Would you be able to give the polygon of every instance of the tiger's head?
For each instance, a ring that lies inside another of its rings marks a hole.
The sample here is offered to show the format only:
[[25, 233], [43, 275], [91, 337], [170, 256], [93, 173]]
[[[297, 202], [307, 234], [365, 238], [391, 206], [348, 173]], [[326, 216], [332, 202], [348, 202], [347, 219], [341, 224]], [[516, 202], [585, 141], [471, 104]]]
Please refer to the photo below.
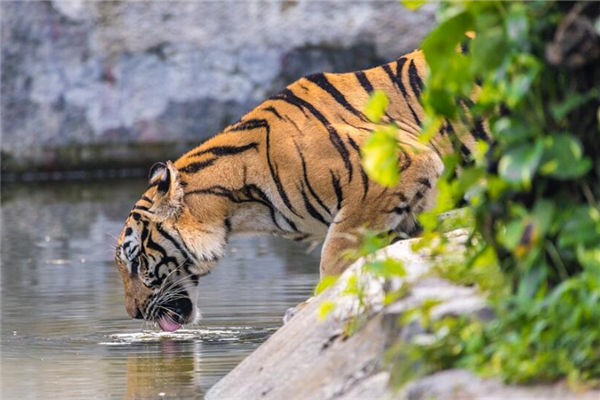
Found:
[[121, 232], [117, 243], [115, 261], [124, 283], [126, 310], [132, 318], [156, 322], [164, 331], [174, 331], [184, 324], [197, 322], [200, 316], [197, 304], [199, 278], [209, 272], [223, 255], [228, 231], [226, 216], [217, 202], [213, 204], [191, 204], [185, 200], [184, 187], [178, 170], [171, 162], [155, 164], [150, 171], [148, 188], [132, 209]]

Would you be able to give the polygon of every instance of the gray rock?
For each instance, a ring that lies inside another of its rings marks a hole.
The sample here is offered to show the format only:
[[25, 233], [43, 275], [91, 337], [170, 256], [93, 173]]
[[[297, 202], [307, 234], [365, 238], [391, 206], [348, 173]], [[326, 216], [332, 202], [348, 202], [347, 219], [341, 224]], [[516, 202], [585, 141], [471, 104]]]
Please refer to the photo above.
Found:
[[[397, 286], [403, 282], [387, 282], [364, 271], [362, 260], [351, 266], [334, 285], [312, 300], [260, 347], [207, 392], [206, 399], [375, 399], [438, 400], [565, 399], [600, 399], [600, 391], [573, 393], [563, 384], [524, 386], [506, 385], [495, 379], [484, 379], [464, 370], [442, 371], [407, 384], [401, 388], [391, 388], [388, 383], [390, 375], [384, 362], [387, 348], [399, 340], [426, 339], [423, 329], [416, 323], [401, 327], [397, 326], [397, 318], [405, 311], [432, 297], [443, 301], [432, 309], [432, 317], [437, 318], [447, 315], [472, 315], [490, 318], [492, 312], [474, 288], [458, 286], [438, 278], [428, 276], [431, 260], [426, 254], [412, 252], [411, 247], [415, 240], [407, 240], [393, 244], [379, 253], [377, 257], [390, 256], [402, 260], [407, 271], [406, 281], [411, 282], [411, 288], [407, 295], [390, 306], [384, 307], [382, 303], [385, 287]], [[364, 291], [363, 307], [358, 306], [356, 297], [344, 293], [348, 279], [354, 275]], [[318, 320], [319, 310], [323, 302], [333, 302], [337, 307], [323, 320]], [[458, 251], [466, 236], [466, 231], [456, 231], [448, 234]], [[348, 337], [345, 333], [348, 324], [357, 321], [363, 323], [354, 334]]]
[[398, 398], [409, 400], [504, 400], [508, 399], [529, 400], [596, 400], [600, 398], [600, 390], [590, 390], [579, 393], [570, 392], [564, 384], [533, 385], [527, 386], [515, 386], [505, 385], [495, 379], [483, 379], [468, 371], [458, 369], [442, 371], [410, 383], [397, 394]]
[[[38, 2], [1, 2], [1, 85], [2, 159], [2, 172], [35, 169], [77, 168], [77, 159], [60, 160], [65, 154], [64, 148], [121, 143], [168, 143], [161, 159], [176, 158], [181, 153], [170, 153], [173, 144], [194, 139], [196, 143], [218, 132], [224, 126], [235, 121], [259, 102], [305, 74], [320, 71], [345, 71], [362, 68], [393, 59], [414, 48], [432, 25], [435, 5], [411, 12], [395, 2], [366, 1], [350, 2], [283, 1], [275, 2], [196, 2], [94, 2], [75, 0]], [[129, 166], [145, 166], [144, 146], [130, 146]], [[103, 167], [111, 159], [101, 159], [96, 166]]]

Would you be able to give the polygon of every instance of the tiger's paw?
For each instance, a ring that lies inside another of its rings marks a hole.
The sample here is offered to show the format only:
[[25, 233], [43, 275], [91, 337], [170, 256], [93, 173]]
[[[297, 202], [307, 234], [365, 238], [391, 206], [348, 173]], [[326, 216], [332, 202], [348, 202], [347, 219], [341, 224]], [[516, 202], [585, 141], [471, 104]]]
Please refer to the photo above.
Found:
[[300, 303], [294, 307], [292, 307], [288, 308], [284, 314], [283, 319], [283, 323], [284, 325], [288, 323], [294, 316], [311, 302], [314, 298], [314, 296], [313, 296]]

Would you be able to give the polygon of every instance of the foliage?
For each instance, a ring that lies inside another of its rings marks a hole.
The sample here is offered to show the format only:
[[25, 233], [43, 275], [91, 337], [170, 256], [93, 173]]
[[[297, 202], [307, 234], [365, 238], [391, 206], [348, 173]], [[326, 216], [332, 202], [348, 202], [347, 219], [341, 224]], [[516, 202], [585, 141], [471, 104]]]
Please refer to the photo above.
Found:
[[[423, 40], [422, 47], [430, 70], [421, 99], [425, 113], [421, 139], [430, 141], [448, 121], [464, 123], [471, 131], [485, 124], [492, 140], [479, 140], [469, 157], [461, 158], [459, 152], [443, 157], [446, 169], [438, 184], [439, 197], [435, 209], [418, 216], [424, 230], [422, 246], [427, 246], [440, 255], [445, 253], [444, 224], [438, 216], [465, 200], [467, 219], [473, 220], [473, 233], [467, 244], [465, 263], [444, 262], [438, 267], [442, 275], [462, 283], [474, 283], [487, 292], [498, 318], [489, 324], [453, 318], [430, 322], [428, 326], [434, 339], [403, 350], [406, 354], [418, 355], [423, 371], [461, 366], [477, 371], [501, 376], [512, 383], [568, 378], [571, 383], [591, 383], [600, 378], [600, 146], [600, 79], [597, 59], [574, 67], [568, 63], [549, 62], [549, 49], [561, 48], [556, 34], [568, 13], [580, 8], [580, 14], [593, 16], [596, 29], [600, 24], [597, 6], [549, 2], [460, 2], [443, 3], [440, 8], [440, 24]], [[366, 172], [381, 184], [392, 184], [403, 177], [389, 171], [391, 165], [397, 165], [397, 147], [392, 126], [379, 128], [363, 148]], [[381, 100], [369, 103], [373, 115], [380, 115]], [[465, 33], [473, 31], [476, 36], [465, 45]]]

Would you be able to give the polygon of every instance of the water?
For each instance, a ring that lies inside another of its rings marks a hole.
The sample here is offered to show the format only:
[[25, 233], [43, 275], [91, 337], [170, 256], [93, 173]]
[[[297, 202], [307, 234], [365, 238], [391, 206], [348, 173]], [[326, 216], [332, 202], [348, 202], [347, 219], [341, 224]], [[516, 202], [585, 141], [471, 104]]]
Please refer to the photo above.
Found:
[[141, 181], [114, 181], [103, 183], [84, 184], [80, 183], [11, 185], [2, 188], [1, 211], [1, 372], [1, 399], [57, 399], [128, 398], [133, 399], [202, 398], [205, 391], [271, 335], [280, 324], [283, 311], [309, 296], [318, 278], [318, 251], [307, 256], [305, 246], [274, 238], [239, 238], [231, 240], [227, 255], [212, 273], [202, 279], [200, 305], [204, 317], [200, 324], [169, 334], [159, 332], [152, 326], [128, 318], [124, 308], [122, 283], [113, 262], [113, 248], [124, 219], [146, 184]]

